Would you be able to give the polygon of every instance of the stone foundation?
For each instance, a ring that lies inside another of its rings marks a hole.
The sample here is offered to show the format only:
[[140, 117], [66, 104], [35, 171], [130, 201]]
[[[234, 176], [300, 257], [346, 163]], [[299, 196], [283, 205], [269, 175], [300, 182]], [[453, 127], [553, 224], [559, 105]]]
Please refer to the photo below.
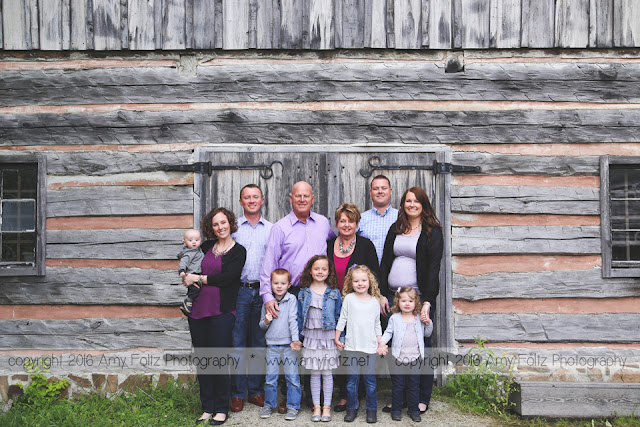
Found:
[[[69, 380], [69, 385], [61, 394], [62, 398], [77, 396], [92, 391], [98, 391], [107, 396], [120, 392], [134, 392], [141, 388], [145, 388], [153, 384], [159, 387], [165, 387], [170, 378], [182, 382], [195, 381], [196, 375], [192, 373], [167, 373], [163, 372], [151, 374], [117, 374], [99, 373], [78, 375], [72, 374], [65, 376], [46, 375], [50, 381], [65, 379]], [[0, 397], [2, 402], [6, 403], [17, 398], [23, 394], [23, 387], [29, 386], [30, 380], [28, 375], [19, 374], [17, 375], [0, 375]]]

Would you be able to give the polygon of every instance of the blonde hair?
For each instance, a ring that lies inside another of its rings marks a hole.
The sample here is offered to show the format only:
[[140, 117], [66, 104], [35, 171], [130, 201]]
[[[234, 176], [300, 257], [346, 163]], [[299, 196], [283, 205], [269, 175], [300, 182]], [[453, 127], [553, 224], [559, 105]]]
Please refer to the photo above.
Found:
[[372, 296], [378, 300], [382, 297], [379, 289], [377, 281], [373, 273], [367, 266], [363, 265], [355, 265], [349, 269], [345, 278], [344, 285], [342, 291], [344, 297], [350, 293], [354, 292], [353, 285], [353, 279], [352, 277], [355, 272], [362, 272], [367, 274], [369, 282], [369, 287], [367, 292]]
[[340, 219], [342, 214], [345, 214], [348, 219], [354, 221], [357, 225], [360, 221], [361, 215], [358, 208], [355, 204], [351, 203], [343, 203], [339, 205], [335, 213], [335, 219], [336, 225]]
[[420, 315], [422, 307], [421, 299], [417, 292], [415, 288], [409, 286], [406, 286], [398, 288], [394, 296], [394, 301], [391, 309], [393, 313], [397, 313], [401, 312], [399, 305], [401, 296], [402, 294], [406, 294], [415, 302], [415, 306], [412, 314], [416, 316]]

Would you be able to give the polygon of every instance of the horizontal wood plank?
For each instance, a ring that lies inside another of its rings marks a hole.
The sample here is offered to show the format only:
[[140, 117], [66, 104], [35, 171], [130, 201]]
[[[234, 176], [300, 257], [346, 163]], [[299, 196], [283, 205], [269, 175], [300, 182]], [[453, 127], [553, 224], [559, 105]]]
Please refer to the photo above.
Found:
[[600, 227], [594, 226], [505, 226], [501, 227], [457, 227], [452, 229], [452, 255], [497, 254], [596, 254], [600, 254]]
[[0, 304], [21, 305], [62, 304], [95, 305], [111, 304], [122, 305], [150, 305], [177, 306], [186, 293], [176, 270], [165, 270], [130, 268], [47, 267], [46, 276], [30, 277], [4, 277], [0, 286]]
[[57, 259], [174, 259], [182, 247], [182, 237], [185, 230], [179, 229], [112, 229], [108, 230], [48, 230], [47, 235], [47, 257]]
[[160, 214], [169, 215], [193, 213], [193, 189], [188, 186], [109, 186], [99, 187], [68, 187], [47, 191], [47, 217], [90, 216], [119, 215], [156, 215]]
[[640, 330], [637, 326], [640, 321], [640, 313], [590, 314], [565, 314], [522, 313], [518, 314], [493, 314], [457, 315], [454, 320], [455, 328], [455, 339], [462, 342], [473, 342], [476, 335], [486, 337], [493, 341], [506, 342], [574, 342], [631, 343], [640, 341]]
[[40, 350], [115, 350], [145, 348], [153, 349], [158, 348], [166, 350], [184, 350], [190, 348], [191, 342], [188, 326], [185, 324], [183, 331], [122, 333], [109, 335], [92, 333], [89, 329], [82, 334], [76, 336], [68, 335], [61, 336], [43, 335], [7, 335], [0, 344], [0, 349], [7, 350], [33, 349]]
[[120, 151], [88, 151], [70, 151], [66, 152], [56, 151], [47, 152], [47, 175], [84, 175], [99, 176], [126, 173], [135, 173], [161, 171], [167, 165], [191, 164], [192, 151], [178, 151], [147, 153], [143, 153]]
[[[170, 144], [188, 141], [192, 143], [252, 143], [265, 144], [296, 143], [300, 144], [397, 143], [423, 144], [522, 143], [530, 142], [545, 143], [640, 142], [640, 110], [539, 111], [523, 110], [506, 112], [502, 111], [308, 111], [243, 110], [138, 112], [122, 111], [99, 114], [0, 114], [0, 146], [104, 144]], [[594, 175], [593, 158], [589, 156], [570, 160], [581, 170], [551, 173], [551, 176], [577, 174]], [[548, 171], [563, 166], [552, 164], [540, 157], [539, 167]], [[533, 165], [528, 167], [522, 162], [522, 174], [540, 174]], [[474, 153], [468, 155], [475, 163], [484, 154]], [[491, 163], [491, 156], [485, 153], [484, 158]], [[592, 118], [591, 122], [581, 123]]]
[[557, 214], [574, 215], [578, 213], [582, 215], [595, 215], [600, 214], [599, 189], [579, 187], [546, 187], [524, 186], [492, 186], [473, 185], [469, 186], [451, 186], [451, 211], [456, 212], [476, 213]]
[[198, 67], [197, 76], [183, 76], [173, 68], [140, 68], [10, 71], [0, 73], [0, 106], [31, 105], [60, 105], [62, 98], [66, 104], [221, 102], [240, 101], [244, 102], [342, 100], [462, 100], [595, 102], [600, 103], [639, 103], [640, 96], [634, 85], [640, 78], [640, 64], [570, 64], [518, 64], [474, 63], [465, 65], [465, 73], [444, 73], [443, 64], [434, 62], [399, 61], [377, 63], [365, 62], [308, 64], [292, 65], [288, 63], [278, 64], [227, 65]]
[[599, 156], [590, 156], [586, 155], [576, 156], [543, 156], [499, 154], [483, 152], [452, 152], [453, 163], [465, 166], [479, 166], [483, 175], [507, 175], [560, 176], [594, 176], [599, 174]]
[[182, 331], [186, 330], [186, 318], [138, 318], [134, 319], [106, 318], [84, 318], [65, 320], [49, 319], [45, 320], [39, 319], [0, 320], [0, 332], [3, 336], [18, 335], [50, 335], [54, 341], [57, 337], [66, 336], [81, 335], [86, 333], [97, 334], [122, 334], [146, 332], [152, 333], [156, 332]]
[[594, 268], [586, 270], [567, 270], [526, 272], [518, 273], [500, 272], [469, 276], [453, 273], [453, 298], [473, 301], [498, 298], [570, 298], [580, 296], [592, 298], [607, 298], [640, 297], [640, 284], [638, 279], [632, 278], [607, 279], [603, 278], [601, 268]]
[[509, 399], [515, 403], [513, 410], [524, 417], [579, 418], [609, 418], [614, 414], [619, 417], [624, 416], [634, 417], [640, 407], [640, 383], [583, 383], [552, 381], [519, 381], [516, 385], [515, 391]]

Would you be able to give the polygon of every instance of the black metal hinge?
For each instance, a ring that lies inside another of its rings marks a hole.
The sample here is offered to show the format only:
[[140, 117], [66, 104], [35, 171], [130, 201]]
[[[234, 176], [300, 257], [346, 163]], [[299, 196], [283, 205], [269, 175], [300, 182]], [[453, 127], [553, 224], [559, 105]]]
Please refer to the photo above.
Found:
[[209, 176], [211, 176], [213, 170], [260, 170], [260, 176], [264, 179], [270, 179], [273, 175], [273, 167], [276, 163], [282, 166], [282, 162], [276, 160], [269, 164], [255, 165], [212, 165], [211, 161], [203, 162], [197, 162], [192, 164], [180, 165], [165, 165], [163, 169], [165, 171], [178, 171], [200, 173], [204, 174], [205, 173]]
[[442, 163], [435, 161], [430, 165], [384, 165], [380, 164], [380, 158], [377, 156], [371, 156], [367, 162], [369, 167], [365, 169], [361, 169], [360, 172], [361, 176], [368, 178], [372, 176], [374, 170], [431, 170], [435, 175], [440, 174], [447, 174], [461, 172], [480, 172], [481, 170], [479, 166], [468, 166], [456, 165], [449, 163]]
[[463, 172], [480, 172], [481, 170], [480, 166], [470, 166], [456, 165], [449, 163], [440, 163], [434, 160], [433, 170], [435, 174], [446, 174]]
[[169, 165], [165, 165], [163, 169], [165, 171], [179, 171], [184, 172], [205, 173], [210, 177], [212, 173], [212, 166], [210, 161], [207, 162], [198, 162], [191, 164]]

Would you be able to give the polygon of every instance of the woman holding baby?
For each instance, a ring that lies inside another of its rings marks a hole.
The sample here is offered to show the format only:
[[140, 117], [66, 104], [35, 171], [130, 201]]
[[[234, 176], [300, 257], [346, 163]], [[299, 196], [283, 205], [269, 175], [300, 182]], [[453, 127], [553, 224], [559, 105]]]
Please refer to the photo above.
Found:
[[[231, 333], [235, 322], [235, 306], [240, 282], [240, 278], [246, 257], [246, 250], [230, 236], [237, 230], [235, 214], [226, 208], [215, 208], [202, 219], [201, 228], [206, 239], [201, 247], [204, 257], [201, 267], [201, 274], [187, 274], [182, 280], [186, 287], [197, 286], [202, 289], [194, 301], [191, 315], [188, 319], [191, 337], [196, 356], [212, 356], [205, 353], [206, 349], [231, 347], [232, 343]], [[196, 424], [208, 422], [212, 425], [222, 425], [228, 417], [230, 394], [230, 378], [228, 372], [219, 372], [215, 375], [203, 367], [198, 366], [198, 379], [203, 412]]]

